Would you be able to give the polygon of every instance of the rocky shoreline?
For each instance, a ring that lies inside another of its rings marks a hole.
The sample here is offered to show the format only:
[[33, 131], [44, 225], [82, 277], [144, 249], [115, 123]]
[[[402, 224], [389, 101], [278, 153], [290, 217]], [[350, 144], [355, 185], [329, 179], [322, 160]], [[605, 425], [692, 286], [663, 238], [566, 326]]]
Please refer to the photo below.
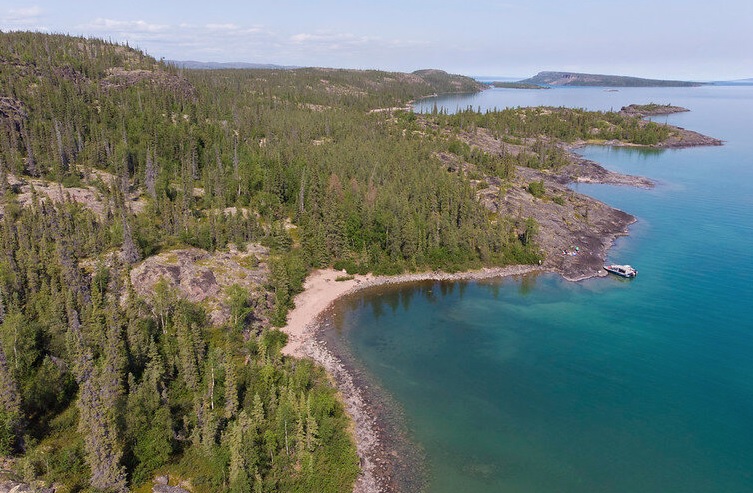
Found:
[[354, 433], [362, 470], [352, 491], [360, 493], [395, 493], [407, 491], [421, 491], [426, 482], [422, 469], [425, 462], [420, 449], [410, 442], [406, 436], [398, 405], [374, 382], [364, 373], [347, 350], [334, 342], [334, 311], [329, 311], [319, 319], [314, 330], [317, 335], [304, 345], [305, 354], [325, 367], [334, 380], [349, 414], [354, 423]]
[[[331, 270], [315, 272], [310, 279], [319, 284], [329, 283], [335, 293], [326, 302], [325, 308], [309, 316], [304, 326], [297, 331], [289, 326], [282, 329], [289, 334], [289, 342], [284, 351], [292, 356], [310, 358], [327, 370], [339, 392], [346, 410], [354, 424], [353, 432], [362, 469], [353, 488], [353, 493], [397, 493], [405, 491], [421, 491], [426, 479], [423, 473], [421, 452], [405, 437], [405, 430], [394, 416], [398, 408], [388, 395], [366, 376], [344, 347], [335, 344], [331, 336], [335, 330], [336, 303], [365, 290], [385, 286], [431, 281], [451, 282], [464, 280], [475, 281], [513, 276], [535, 275], [539, 273], [553, 272], [573, 281], [604, 275], [603, 262], [607, 251], [617, 236], [627, 234], [626, 228], [636, 220], [633, 216], [591, 199], [602, 208], [607, 218], [602, 226], [602, 235], [585, 233], [578, 238], [584, 252], [577, 256], [550, 255], [541, 266], [520, 265], [449, 274], [441, 272], [432, 272], [391, 276], [354, 276], [346, 281], [336, 281], [344, 276], [344, 272]], [[308, 305], [306, 301], [296, 298], [296, 307]], [[308, 285], [307, 290], [316, 292], [317, 288]], [[638, 180], [639, 186], [647, 186], [646, 182]], [[563, 238], [554, 233], [551, 238]], [[554, 248], [547, 239], [548, 248]]]
[[[430, 272], [387, 276], [354, 276], [346, 281], [335, 281], [344, 273], [330, 269], [315, 272], [307, 282], [309, 291], [320, 292], [313, 284], [333, 286], [326, 307], [310, 317], [303, 327], [288, 326], [282, 329], [289, 334], [290, 341], [284, 352], [297, 357], [310, 358], [327, 370], [339, 392], [346, 410], [355, 425], [353, 431], [362, 470], [354, 486], [354, 493], [397, 493], [405, 491], [421, 491], [425, 481], [421, 451], [407, 439], [399, 415], [399, 406], [374, 382], [363, 372], [345, 348], [338, 346], [329, 335], [335, 330], [337, 311], [335, 303], [368, 289], [427, 281], [441, 281], [480, 280], [523, 275], [545, 271], [539, 266], [518, 265], [457, 273]], [[296, 307], [308, 307], [303, 291], [296, 300]]]
[[517, 265], [456, 273], [431, 272], [386, 276], [356, 276], [346, 281], [335, 281], [344, 273], [330, 269], [315, 272], [312, 276], [319, 283], [328, 283], [335, 286], [346, 283], [347, 290], [338, 289], [322, 311], [317, 312], [299, 332], [289, 326], [283, 329], [291, 340], [284, 353], [297, 357], [309, 358], [325, 368], [337, 388], [345, 408], [353, 423], [353, 434], [360, 462], [361, 470], [353, 489], [353, 493], [398, 493], [408, 491], [421, 491], [427, 482], [422, 451], [410, 441], [403, 424], [399, 405], [375, 382], [368, 376], [346, 348], [336, 342], [333, 336], [339, 324], [336, 319], [343, 305], [350, 297], [360, 295], [379, 288], [424, 282], [480, 281], [513, 276], [520, 277], [549, 272], [564, 273], [540, 266]]
[[[354, 487], [354, 493], [394, 493], [402, 491], [420, 491], [425, 481], [420, 469], [421, 453], [407, 441], [400, 426], [390, 416], [397, 408], [386, 394], [366, 376], [345, 349], [338, 346], [329, 335], [335, 328], [335, 302], [368, 288], [424, 281], [477, 280], [553, 272], [572, 282], [607, 275], [603, 268], [607, 253], [617, 238], [628, 234], [628, 227], [636, 221], [635, 217], [592, 198], [575, 192], [568, 187], [573, 183], [595, 183], [650, 188], [655, 184], [647, 178], [616, 173], [576, 154], [576, 150], [595, 142], [578, 142], [562, 146], [569, 154], [569, 164], [554, 171], [517, 167], [514, 183], [501, 194], [502, 182], [486, 176], [487, 187], [477, 191], [478, 199], [491, 211], [513, 217], [531, 217], [540, 225], [536, 240], [545, 254], [541, 266], [521, 265], [452, 274], [433, 272], [387, 276], [344, 276], [343, 272], [328, 270], [314, 272], [306, 282], [305, 290], [295, 300], [296, 305], [284, 330], [290, 337], [284, 352], [293, 356], [310, 358], [324, 367], [332, 377], [354, 426], [354, 435], [362, 470]], [[673, 137], [655, 148], [678, 148], [696, 146], [722, 145], [723, 141], [673, 126]], [[465, 135], [469, 143], [489, 152], [510, 152], [509, 146], [478, 129], [473, 135]], [[542, 197], [534, 197], [526, 185], [540, 180], [546, 193]], [[604, 145], [625, 145], [617, 142], [598, 142]], [[449, 163], [459, 167], [463, 163]]]

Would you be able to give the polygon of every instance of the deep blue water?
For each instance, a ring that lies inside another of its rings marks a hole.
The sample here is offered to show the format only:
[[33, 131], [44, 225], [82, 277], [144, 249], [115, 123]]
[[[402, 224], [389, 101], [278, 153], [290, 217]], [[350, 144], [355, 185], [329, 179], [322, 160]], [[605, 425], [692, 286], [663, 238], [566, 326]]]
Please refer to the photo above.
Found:
[[[659, 184], [652, 191], [601, 185], [579, 185], [575, 188], [638, 217], [629, 237], [620, 239], [610, 253], [610, 260], [635, 265], [640, 275], [630, 282], [612, 276], [572, 284], [552, 275], [478, 283], [428, 283], [385, 289], [355, 297], [342, 311], [344, 329], [337, 335], [403, 409], [412, 438], [426, 451], [431, 492], [726, 492], [753, 492], [753, 92], [753, 87], [703, 87], [693, 88], [603, 90], [586, 88], [539, 91], [495, 89], [473, 96], [441, 98], [436, 102], [449, 108], [548, 105], [606, 110], [632, 103], [672, 103], [693, 111], [661, 119], [726, 140], [726, 146], [652, 152], [596, 147], [584, 149], [582, 154], [612, 169], [654, 178]], [[434, 101], [424, 101], [418, 107], [430, 111]]]

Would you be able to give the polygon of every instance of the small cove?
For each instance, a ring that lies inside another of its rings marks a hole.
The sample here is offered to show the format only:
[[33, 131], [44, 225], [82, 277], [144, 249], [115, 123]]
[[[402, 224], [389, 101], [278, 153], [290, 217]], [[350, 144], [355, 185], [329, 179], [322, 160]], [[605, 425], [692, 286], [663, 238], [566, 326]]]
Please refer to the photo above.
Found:
[[426, 283], [388, 287], [358, 294], [338, 306], [338, 328], [328, 336], [347, 347], [353, 358], [397, 402], [411, 437], [425, 453], [430, 492], [581, 492], [738, 492], [753, 490], [753, 329], [748, 304], [753, 297], [750, 240], [753, 233], [753, 145], [749, 138], [753, 101], [753, 87], [703, 87], [667, 89], [628, 89], [612, 92], [591, 88], [540, 91], [495, 89], [477, 95], [422, 101], [417, 109], [430, 111], [435, 103], [451, 111], [469, 106], [487, 108], [546, 104], [608, 110], [632, 103], [669, 103], [688, 107], [692, 112], [664, 117], [668, 122], [726, 140], [725, 147], [654, 151], [592, 147], [580, 150], [584, 156], [617, 171], [647, 176], [659, 182], [655, 189], [646, 190], [600, 185], [579, 185], [572, 187], [637, 216], [638, 221], [610, 252], [610, 260], [634, 264], [641, 274], [631, 282], [612, 277], [569, 283], [552, 274], [480, 282]]

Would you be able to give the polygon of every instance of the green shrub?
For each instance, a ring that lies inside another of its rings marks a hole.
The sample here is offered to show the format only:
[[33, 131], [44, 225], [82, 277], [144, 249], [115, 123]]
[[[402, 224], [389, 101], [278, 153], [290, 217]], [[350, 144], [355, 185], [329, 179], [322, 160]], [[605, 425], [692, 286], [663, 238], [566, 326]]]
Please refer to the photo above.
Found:
[[545, 190], [543, 180], [538, 181], [529, 183], [527, 190], [531, 193], [534, 197], [541, 198], [545, 195]]

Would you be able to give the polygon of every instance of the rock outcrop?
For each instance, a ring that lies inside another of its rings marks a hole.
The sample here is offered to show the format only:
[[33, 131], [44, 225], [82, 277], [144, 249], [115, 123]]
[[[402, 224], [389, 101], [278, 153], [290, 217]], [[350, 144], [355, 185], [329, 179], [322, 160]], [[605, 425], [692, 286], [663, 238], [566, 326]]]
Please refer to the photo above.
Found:
[[269, 275], [267, 260], [269, 254], [267, 248], [257, 245], [249, 245], [244, 252], [231, 246], [228, 251], [211, 253], [198, 248], [189, 248], [169, 251], [148, 258], [133, 268], [130, 274], [131, 282], [137, 294], [149, 302], [153, 297], [155, 285], [163, 279], [180, 296], [192, 302], [202, 304], [206, 309], [211, 322], [216, 325], [227, 322], [231, 316], [226, 294], [229, 286], [238, 285], [247, 289], [256, 302], [259, 309], [255, 311], [255, 317], [260, 317], [271, 301], [267, 299], [267, 293], [264, 287]]
[[12, 481], [2, 481], [0, 484], [0, 493], [55, 493], [56, 489], [53, 487], [43, 487], [37, 486], [27, 483]]

